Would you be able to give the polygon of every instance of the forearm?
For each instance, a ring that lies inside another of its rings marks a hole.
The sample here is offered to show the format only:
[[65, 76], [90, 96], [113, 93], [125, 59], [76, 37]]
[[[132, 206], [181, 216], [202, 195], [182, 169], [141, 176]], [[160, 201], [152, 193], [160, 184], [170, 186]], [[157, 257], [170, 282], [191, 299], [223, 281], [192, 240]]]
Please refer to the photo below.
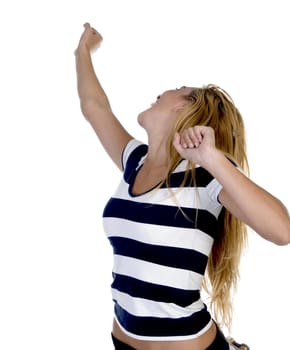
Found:
[[77, 82], [77, 87], [81, 105], [82, 110], [84, 114], [87, 114], [89, 109], [93, 105], [103, 108], [111, 109], [109, 101], [95, 73], [90, 52], [89, 50], [84, 47], [80, 47], [75, 51], [76, 60]]
[[288, 212], [284, 205], [276, 198], [262, 188], [257, 185], [233, 166], [223, 154], [221, 151], [215, 151], [207, 165], [207, 170], [222, 184], [223, 188], [220, 198], [221, 202], [235, 215], [251, 227], [258, 233], [266, 239], [279, 244], [285, 244], [290, 243], [290, 221]]

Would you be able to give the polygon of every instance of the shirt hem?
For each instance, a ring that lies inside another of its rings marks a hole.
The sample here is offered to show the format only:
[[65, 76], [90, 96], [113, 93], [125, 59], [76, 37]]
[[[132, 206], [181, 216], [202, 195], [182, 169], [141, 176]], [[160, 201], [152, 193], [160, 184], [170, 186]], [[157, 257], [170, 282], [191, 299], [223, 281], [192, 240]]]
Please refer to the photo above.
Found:
[[202, 335], [207, 331], [209, 330], [213, 323], [213, 322], [212, 318], [207, 325], [201, 330], [197, 333], [189, 335], [171, 336], [147, 336], [139, 335], [132, 333], [128, 331], [121, 325], [116, 316], [114, 316], [114, 318], [120, 328], [126, 335], [130, 337], [138, 340], [151, 341], [180, 341], [193, 339], [197, 338]]

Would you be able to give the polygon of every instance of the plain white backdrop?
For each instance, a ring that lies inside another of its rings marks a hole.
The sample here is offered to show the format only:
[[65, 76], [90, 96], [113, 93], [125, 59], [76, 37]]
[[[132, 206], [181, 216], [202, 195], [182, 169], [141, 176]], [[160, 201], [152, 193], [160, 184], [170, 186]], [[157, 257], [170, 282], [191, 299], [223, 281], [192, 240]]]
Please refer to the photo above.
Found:
[[[26, 1], [14, 0], [0, 4], [0, 91], [1, 95], [0, 112], [0, 314], [0, 350], [67, 350], [112, 349], [110, 338], [112, 318], [112, 305], [110, 293], [112, 259], [110, 246], [103, 233], [101, 217], [104, 205], [115, 189], [121, 175], [105, 154], [89, 125], [81, 115], [76, 88], [74, 52], [83, 29], [83, 23], [88, 21], [102, 33], [104, 40], [100, 49], [94, 55], [95, 68], [117, 116], [134, 136], [146, 142], [145, 135], [136, 122], [138, 113], [149, 106], [163, 90], [184, 85], [195, 86], [210, 83], [218, 84], [230, 93], [244, 117], [248, 138], [248, 149], [252, 179], [282, 200], [288, 208], [290, 200], [289, 181], [289, 39], [290, 25], [286, 0], [259, 1], [131, 0]], [[262, 239], [250, 230], [250, 244], [241, 265], [241, 280], [235, 303], [233, 336], [250, 344], [251, 350], [287, 348], [289, 333], [290, 290], [289, 279], [290, 247], [279, 247]]]

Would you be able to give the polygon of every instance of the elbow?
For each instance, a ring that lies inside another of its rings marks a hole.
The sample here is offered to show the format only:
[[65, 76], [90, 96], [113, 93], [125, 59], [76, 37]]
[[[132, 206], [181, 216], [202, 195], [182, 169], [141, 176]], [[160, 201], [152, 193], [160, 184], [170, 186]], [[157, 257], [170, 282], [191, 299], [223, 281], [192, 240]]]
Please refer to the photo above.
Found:
[[258, 227], [252, 227], [260, 236], [276, 245], [280, 246], [284, 246], [290, 244], [290, 221], [289, 217], [287, 217], [268, 224], [264, 225], [258, 229]]
[[80, 107], [83, 115], [84, 115], [85, 119], [90, 122], [93, 119], [98, 115], [102, 114], [105, 112], [110, 112], [111, 108], [109, 104], [103, 103], [100, 102], [95, 99], [81, 99], [80, 103]]
[[285, 246], [289, 244], [290, 243], [289, 239], [278, 239], [273, 242], [273, 243], [279, 246]]
[[288, 220], [279, 231], [279, 234], [277, 234], [275, 239], [273, 242], [277, 245], [282, 246], [290, 244], [290, 221], [288, 218]]
[[95, 106], [94, 102], [90, 101], [84, 101], [82, 100], [81, 99], [80, 104], [81, 111], [84, 116], [87, 120], [89, 120], [91, 115], [94, 114]]

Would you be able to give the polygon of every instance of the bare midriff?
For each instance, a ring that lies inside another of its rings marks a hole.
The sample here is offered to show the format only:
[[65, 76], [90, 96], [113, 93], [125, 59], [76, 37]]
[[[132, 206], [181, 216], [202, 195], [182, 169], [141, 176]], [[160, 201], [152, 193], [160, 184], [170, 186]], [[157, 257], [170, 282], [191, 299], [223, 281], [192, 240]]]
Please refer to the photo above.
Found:
[[217, 332], [216, 325], [213, 323], [209, 329], [204, 333], [196, 338], [192, 339], [179, 341], [151, 341], [139, 340], [129, 336], [123, 332], [115, 320], [114, 319], [113, 326], [113, 333], [114, 337], [125, 343], [138, 350], [205, 350], [214, 340]]

